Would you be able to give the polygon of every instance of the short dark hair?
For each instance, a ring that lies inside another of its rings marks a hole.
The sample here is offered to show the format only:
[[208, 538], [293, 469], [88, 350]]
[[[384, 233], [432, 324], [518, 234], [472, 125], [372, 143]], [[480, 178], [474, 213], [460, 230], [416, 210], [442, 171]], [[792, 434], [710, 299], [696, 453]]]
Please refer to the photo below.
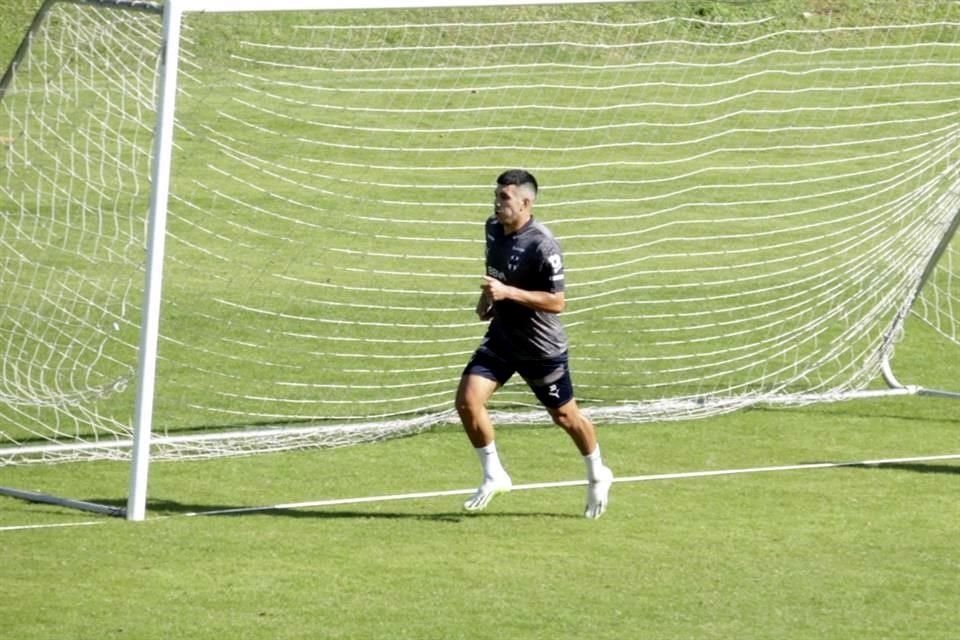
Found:
[[535, 195], [538, 191], [538, 184], [536, 179], [532, 174], [525, 170], [519, 169], [513, 169], [503, 172], [497, 179], [497, 184], [502, 186], [513, 185], [520, 186], [529, 184], [532, 188]]

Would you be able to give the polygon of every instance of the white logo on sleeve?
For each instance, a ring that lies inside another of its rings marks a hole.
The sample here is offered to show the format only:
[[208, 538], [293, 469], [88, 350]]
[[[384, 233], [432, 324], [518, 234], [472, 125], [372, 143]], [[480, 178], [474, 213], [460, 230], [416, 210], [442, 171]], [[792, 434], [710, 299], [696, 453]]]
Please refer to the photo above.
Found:
[[562, 268], [562, 259], [560, 254], [555, 253], [550, 255], [547, 259], [547, 261], [550, 265], [554, 273], [559, 272]]
[[565, 279], [562, 273], [563, 266], [561, 254], [555, 253], [547, 257], [547, 261], [550, 266], [553, 273], [550, 279], [553, 281], [560, 281]]

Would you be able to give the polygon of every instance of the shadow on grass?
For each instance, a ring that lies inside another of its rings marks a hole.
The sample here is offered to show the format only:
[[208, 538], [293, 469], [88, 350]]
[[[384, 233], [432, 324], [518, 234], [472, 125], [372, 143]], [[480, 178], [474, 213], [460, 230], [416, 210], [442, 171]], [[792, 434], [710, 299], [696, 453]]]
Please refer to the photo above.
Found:
[[[529, 518], [580, 519], [581, 515], [569, 513], [500, 511], [486, 511], [478, 513], [454, 512], [418, 513], [398, 511], [381, 511], [345, 510], [335, 506], [304, 506], [300, 507], [197, 504], [186, 504], [171, 500], [151, 499], [147, 503], [148, 517], [191, 516], [199, 517], [224, 516], [234, 517], [245, 516], [260, 516], [321, 519], [416, 520], [439, 522], [458, 523], [468, 519], [485, 518], [524, 517]], [[879, 462], [875, 463], [838, 463], [835, 468], [850, 468], [868, 470], [898, 471], [923, 474], [936, 474], [960, 476], [960, 464], [947, 464], [916, 462]], [[110, 499], [91, 499], [93, 503], [123, 509], [126, 505], [126, 500]], [[821, 464], [822, 461], [802, 464]]]
[[[147, 507], [148, 517], [190, 516], [201, 517], [225, 517], [258, 516], [324, 519], [415, 520], [456, 523], [470, 519], [516, 517], [537, 518], [578, 519], [583, 516], [570, 513], [486, 511], [481, 513], [451, 512], [419, 513], [396, 511], [380, 511], [346, 510], [335, 507], [304, 507], [292, 508], [268, 506], [255, 507], [239, 505], [186, 504], [170, 500], [153, 499], [148, 501]], [[90, 502], [121, 509], [126, 507], [125, 500], [109, 499], [94, 499]]]
[[960, 475], [960, 464], [956, 465], [921, 463], [884, 463], [880, 464], [853, 464], [843, 465], [843, 468], [853, 468], [875, 470], [887, 470], [906, 471], [925, 474], [935, 474]]
[[[377, 511], [345, 510], [334, 507], [310, 507], [290, 508], [266, 506], [258, 507], [238, 505], [186, 504], [165, 500], [149, 500], [147, 507], [147, 518], [190, 517], [279, 517], [297, 519], [312, 519], [335, 520], [344, 519], [367, 520], [417, 520], [429, 522], [459, 523], [468, 519], [517, 517], [534, 518], [577, 518], [574, 514], [539, 512], [517, 512], [491, 511], [480, 513], [468, 513], [461, 511], [450, 512], [420, 513], [393, 511]], [[113, 508], [114, 512], [97, 514], [109, 518], [125, 518], [126, 501], [122, 499], [103, 499], [95, 498], [83, 501], [94, 506]], [[45, 505], [53, 507], [50, 512], [52, 517], [62, 517], [62, 505]], [[88, 510], [67, 508], [67, 512], [79, 515]]]
[[815, 403], [803, 406], [787, 407], [758, 405], [743, 409], [742, 412], [750, 412], [778, 414], [804, 414], [821, 417], [851, 417], [899, 420], [909, 422], [920, 421], [924, 422], [931, 421], [960, 425], [960, 415], [953, 411], [948, 414], [942, 410], [947, 406], [956, 406], [957, 400], [938, 398], [928, 398], [911, 406], [912, 412], [901, 405], [892, 405], [893, 401], [902, 401], [906, 396], [890, 396], [892, 397], [869, 400], [856, 400], [828, 403]]

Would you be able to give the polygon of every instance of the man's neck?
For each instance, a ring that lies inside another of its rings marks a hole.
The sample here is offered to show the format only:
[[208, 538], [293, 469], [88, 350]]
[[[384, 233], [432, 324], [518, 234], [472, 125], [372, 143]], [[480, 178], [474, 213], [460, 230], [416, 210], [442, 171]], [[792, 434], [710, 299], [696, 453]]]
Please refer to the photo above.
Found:
[[508, 227], [504, 224], [504, 235], [512, 235], [527, 226], [532, 219], [532, 214], [529, 214], [519, 220], [516, 224]]

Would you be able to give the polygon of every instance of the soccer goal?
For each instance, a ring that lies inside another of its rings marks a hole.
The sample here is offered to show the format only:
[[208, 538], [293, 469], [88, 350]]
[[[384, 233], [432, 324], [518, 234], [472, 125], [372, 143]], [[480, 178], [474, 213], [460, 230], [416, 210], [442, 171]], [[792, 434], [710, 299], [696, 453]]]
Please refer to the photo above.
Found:
[[[483, 266], [483, 221], [491, 212], [493, 180], [505, 168], [529, 168], [543, 185], [535, 214], [554, 231], [566, 253], [568, 324], [578, 399], [598, 423], [637, 423], [701, 417], [757, 405], [788, 405], [894, 394], [926, 394], [957, 398], [960, 332], [960, 3], [882, 0], [844, 9], [822, 2], [564, 2], [312, 0], [47, 0], [0, 81], [0, 466], [92, 459], [132, 460], [127, 518], [144, 518], [148, 462], [349, 444], [407, 435], [456, 420], [451, 401], [462, 367], [485, 329], [472, 314]], [[543, 422], [523, 384], [509, 384], [492, 406], [500, 423]]]

